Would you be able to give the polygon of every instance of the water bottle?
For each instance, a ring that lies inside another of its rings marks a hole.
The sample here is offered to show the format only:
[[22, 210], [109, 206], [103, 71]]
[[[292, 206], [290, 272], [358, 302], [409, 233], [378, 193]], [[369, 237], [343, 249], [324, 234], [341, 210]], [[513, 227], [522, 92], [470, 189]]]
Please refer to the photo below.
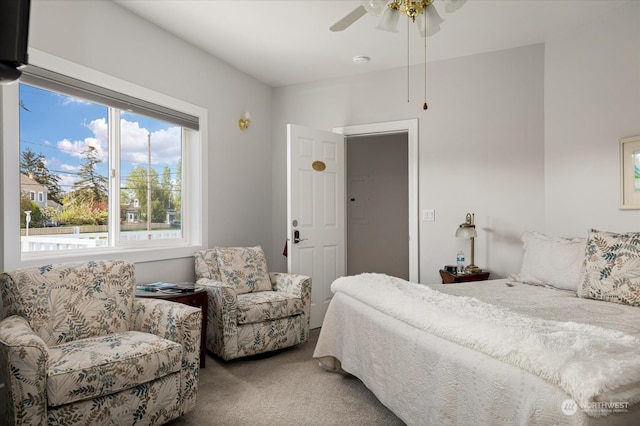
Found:
[[465, 259], [464, 254], [461, 250], [457, 254], [457, 273], [460, 274], [464, 273], [464, 263]]

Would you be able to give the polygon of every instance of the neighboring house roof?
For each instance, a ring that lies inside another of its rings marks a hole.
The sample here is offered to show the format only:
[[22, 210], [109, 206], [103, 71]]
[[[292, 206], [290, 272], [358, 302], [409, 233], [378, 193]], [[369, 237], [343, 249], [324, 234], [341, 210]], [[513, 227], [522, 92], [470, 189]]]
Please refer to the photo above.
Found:
[[48, 193], [47, 188], [28, 176], [21, 173], [20, 178], [20, 186], [21, 192], [37, 191], [42, 192]]
[[[48, 198], [48, 191], [47, 187], [39, 183], [27, 175], [21, 174], [20, 177], [21, 180], [20, 185], [20, 192], [33, 200], [40, 208], [50, 205]], [[29, 197], [31, 193], [38, 194], [43, 194], [41, 195], [34, 195], [33, 197]], [[59, 208], [56, 202], [52, 208]]]
[[58, 203], [55, 201], [48, 198], [47, 199], [47, 207], [56, 210], [60, 209], [62, 206]]

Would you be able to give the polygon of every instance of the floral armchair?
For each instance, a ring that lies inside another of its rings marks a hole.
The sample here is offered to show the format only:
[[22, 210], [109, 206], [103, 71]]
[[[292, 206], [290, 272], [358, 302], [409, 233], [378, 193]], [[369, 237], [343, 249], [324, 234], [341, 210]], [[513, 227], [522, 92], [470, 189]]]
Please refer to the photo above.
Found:
[[5, 405], [5, 416], [0, 423], [24, 425], [101, 425], [162, 424], [194, 408], [199, 370], [201, 311], [194, 307], [162, 300], [135, 298], [135, 279], [134, 264], [122, 261], [108, 261], [77, 264], [62, 264], [22, 269], [0, 275], [0, 287], [3, 305], [3, 319], [0, 323], [0, 381], [6, 385], [0, 392], [0, 403]]
[[200, 251], [195, 254], [195, 273], [198, 284], [206, 288], [208, 295], [207, 349], [226, 361], [232, 359], [262, 353], [292, 346], [307, 341], [309, 332], [311, 280], [308, 276], [280, 273], [269, 273], [261, 246], [251, 247], [214, 248]]

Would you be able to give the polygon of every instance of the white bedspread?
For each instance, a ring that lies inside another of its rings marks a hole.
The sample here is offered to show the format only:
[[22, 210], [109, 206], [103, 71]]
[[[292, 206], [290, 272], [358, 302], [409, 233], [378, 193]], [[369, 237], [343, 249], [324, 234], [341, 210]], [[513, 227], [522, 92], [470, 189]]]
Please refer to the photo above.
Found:
[[424, 286], [418, 286], [398, 278], [380, 274], [363, 274], [358, 276], [338, 278], [332, 285], [332, 292], [343, 292], [395, 318], [443, 338], [476, 350], [537, 375], [561, 387], [583, 408], [588, 406], [590, 402], [619, 400], [621, 396], [627, 401], [634, 403], [640, 401], [640, 339], [622, 332], [609, 330], [595, 326], [572, 322], [563, 322], [527, 316], [468, 297], [447, 295]]
[[[607, 417], [607, 424], [618, 421], [624, 424], [632, 415], [631, 405], [640, 400], [640, 339], [623, 331], [599, 326], [535, 316], [468, 297], [453, 297], [425, 286], [378, 274], [364, 274], [359, 276], [339, 278], [332, 286], [335, 295], [326, 317], [314, 357], [339, 359], [344, 369], [360, 378], [378, 397], [408, 424], [423, 424], [425, 419], [454, 424], [482, 420], [482, 415], [495, 422], [495, 416], [520, 423], [552, 422], [557, 423], [599, 423], [585, 418], [622, 411]], [[475, 385], [479, 377], [485, 377], [487, 402], [481, 394], [474, 397], [483, 403], [469, 401], [469, 405], [502, 406], [482, 414], [473, 408], [473, 415], [467, 418], [465, 409], [452, 403], [453, 395], [440, 402], [439, 396], [428, 395], [429, 402], [418, 401], [408, 404], [405, 389], [428, 394], [433, 389], [463, 395], [469, 392], [458, 387]], [[517, 299], [524, 306], [536, 303], [537, 292], [543, 300], [577, 299], [566, 293], [534, 288], [526, 298]], [[582, 409], [573, 418], [563, 414], [562, 405], [569, 398], [577, 401]], [[489, 287], [497, 284], [486, 282], [467, 285], [459, 284], [439, 287], [473, 293], [473, 286]], [[506, 290], [502, 280], [495, 289]], [[520, 388], [500, 391], [500, 386]], [[510, 288], [512, 296], [522, 290]], [[383, 340], [375, 343], [375, 333]], [[451, 358], [441, 363], [443, 355]], [[434, 361], [443, 365], [428, 365]], [[463, 351], [458, 345], [470, 348]], [[458, 377], [443, 377], [452, 374]]]

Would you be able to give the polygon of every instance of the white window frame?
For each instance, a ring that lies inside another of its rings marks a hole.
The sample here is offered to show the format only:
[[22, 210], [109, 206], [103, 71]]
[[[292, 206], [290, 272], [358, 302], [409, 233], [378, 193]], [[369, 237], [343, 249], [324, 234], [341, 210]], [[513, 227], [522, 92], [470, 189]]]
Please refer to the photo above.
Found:
[[[185, 130], [183, 157], [183, 176], [182, 221], [183, 237], [180, 241], [172, 240], [154, 240], [150, 245], [114, 245], [91, 250], [44, 252], [21, 252], [20, 246], [19, 209], [6, 206], [19, 206], [20, 172], [19, 168], [20, 158], [19, 135], [19, 87], [17, 83], [0, 85], [0, 171], [3, 177], [0, 192], [0, 200], [3, 210], [3, 219], [0, 225], [0, 235], [3, 241], [0, 253], [1, 270], [8, 270], [51, 263], [99, 260], [125, 259], [132, 262], [145, 262], [190, 257], [197, 251], [207, 246], [207, 235], [208, 199], [205, 187], [208, 180], [206, 164], [207, 152], [207, 133], [208, 113], [206, 109], [105, 74], [37, 50], [29, 49], [30, 64], [81, 80], [198, 117], [199, 131]], [[119, 213], [110, 212], [111, 222]], [[110, 228], [110, 239], [117, 237]], [[115, 177], [110, 177], [111, 183]]]

